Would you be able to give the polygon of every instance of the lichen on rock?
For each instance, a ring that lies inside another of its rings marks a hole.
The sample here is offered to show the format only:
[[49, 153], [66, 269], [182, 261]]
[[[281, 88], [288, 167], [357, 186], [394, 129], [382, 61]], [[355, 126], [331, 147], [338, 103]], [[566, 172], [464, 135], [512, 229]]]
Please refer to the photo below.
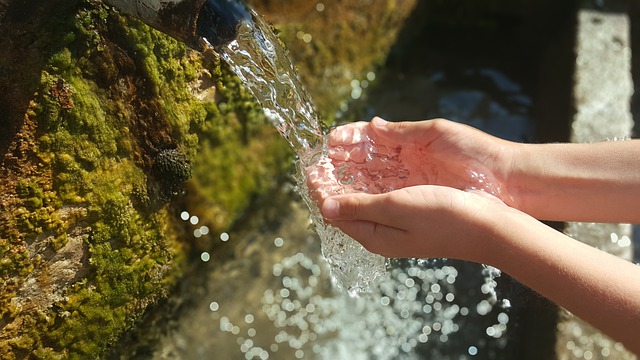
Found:
[[[203, 92], [212, 93], [206, 86], [239, 83], [216, 59], [208, 59], [133, 19], [124, 18], [96, 0], [77, 0], [27, 4], [10, 1], [0, 27], [13, 35], [0, 41], [7, 51], [0, 59], [0, 70], [15, 75], [0, 78], [0, 87], [8, 95], [0, 104], [9, 131], [0, 140], [2, 152], [0, 210], [0, 276], [4, 285], [0, 298], [0, 358], [97, 358], [152, 305], [167, 295], [185, 270], [191, 246], [171, 198], [153, 202], [153, 183], [160, 184], [162, 194], [176, 194], [191, 174], [191, 164], [203, 163], [200, 153], [204, 146], [242, 153], [255, 142], [286, 150], [252, 157], [253, 167], [236, 175], [245, 179], [231, 201], [243, 203], [258, 192], [256, 179], [273, 178], [280, 169], [259, 165], [264, 161], [286, 163], [291, 159], [284, 142], [260, 129], [268, 125], [248, 96], [228, 91], [224, 96], [226, 111], [218, 111], [218, 98], [199, 99], [192, 91], [196, 83]], [[191, 193], [207, 194], [206, 202], [218, 204], [221, 192], [204, 190], [207, 184], [187, 184]], [[209, 141], [210, 129], [231, 121], [225, 141]], [[241, 208], [228, 209], [217, 217], [222, 225], [230, 224], [239, 216]], [[234, 168], [234, 164], [208, 162], [208, 170], [217, 173]], [[229, 177], [227, 181], [237, 183], [237, 178]], [[27, 54], [29, 61], [18, 61]]]
[[[281, 184], [291, 168], [293, 152], [266, 119], [250, 93], [218, 58], [205, 56], [131, 18], [124, 17], [98, 0], [58, 0], [29, 2], [4, 0], [0, 2], [0, 47], [5, 50], [0, 56], [0, 126], [0, 265], [0, 359], [45, 358], [98, 359], [126, 331], [132, 328], [145, 312], [167, 296], [189, 267], [188, 259], [197, 244], [190, 237], [191, 230], [178, 217], [183, 206], [200, 215], [200, 222], [209, 226], [212, 234], [224, 231], [238, 221], [254, 201]], [[321, 75], [318, 71], [332, 60], [329, 48], [342, 49], [333, 39], [350, 42], [365, 31], [361, 26], [348, 37], [349, 27], [344, 25], [311, 43], [288, 44], [306, 80]], [[338, 74], [359, 73], [383, 59], [384, 50], [351, 67], [347, 64], [359, 50], [342, 52], [344, 63]], [[287, 39], [292, 40], [304, 26], [275, 16], [271, 17]], [[329, 115], [337, 104], [333, 92], [324, 90], [332, 99], [315, 96], [322, 112]], [[398, 21], [410, 6], [405, 5], [387, 20]], [[380, 36], [382, 30], [375, 32], [388, 46], [393, 36]], [[355, 11], [350, 11], [349, 21], [358, 20]], [[341, 80], [341, 90], [348, 82], [350, 75]], [[321, 32], [323, 21], [313, 27]]]

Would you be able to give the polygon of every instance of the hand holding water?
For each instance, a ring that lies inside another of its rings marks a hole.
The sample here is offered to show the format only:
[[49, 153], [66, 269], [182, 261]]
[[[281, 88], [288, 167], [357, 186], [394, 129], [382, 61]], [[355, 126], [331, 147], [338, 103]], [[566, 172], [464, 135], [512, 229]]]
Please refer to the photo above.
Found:
[[512, 153], [511, 143], [489, 135], [468, 126], [442, 119], [414, 122], [392, 123], [377, 117], [370, 122], [359, 122], [338, 127], [331, 132], [329, 138], [329, 156], [336, 165], [345, 162], [357, 163], [373, 172], [382, 172], [387, 163], [378, 159], [383, 158], [395, 157], [405, 170], [404, 177], [397, 178], [387, 190], [392, 190], [415, 185], [441, 185], [463, 190], [475, 189], [482, 190], [497, 196], [509, 205], [513, 200], [506, 188]]
[[[329, 157], [323, 170], [310, 177], [309, 187], [314, 191], [324, 217], [372, 251], [391, 257], [452, 257], [493, 265], [590, 323], [623, 344], [632, 351], [640, 355], [640, 344], [637, 340], [640, 326], [640, 267], [577, 241], [541, 223], [538, 219], [567, 221], [620, 222], [640, 223], [640, 171], [636, 163], [640, 157], [640, 141], [636, 140], [587, 144], [520, 144], [504, 141], [465, 126], [442, 120], [394, 124], [375, 119], [370, 123], [356, 123], [335, 129], [330, 136]], [[359, 183], [367, 185], [359, 187], [384, 191], [342, 191], [341, 181], [348, 186]], [[393, 172], [402, 175], [393, 179], [383, 166], [387, 162], [394, 164]], [[356, 171], [338, 170], [343, 164], [355, 165]], [[366, 182], [384, 183], [380, 189]], [[330, 182], [332, 191], [322, 191]]]

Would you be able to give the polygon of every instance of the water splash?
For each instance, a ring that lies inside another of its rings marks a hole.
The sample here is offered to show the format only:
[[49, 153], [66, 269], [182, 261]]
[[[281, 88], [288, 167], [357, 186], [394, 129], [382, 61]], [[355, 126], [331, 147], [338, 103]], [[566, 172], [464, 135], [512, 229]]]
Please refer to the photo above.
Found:
[[251, 10], [252, 21], [240, 21], [235, 39], [225, 44], [215, 46], [207, 38], [203, 38], [203, 46], [216, 52], [231, 68], [247, 87], [262, 107], [266, 116], [293, 148], [303, 164], [311, 164], [322, 155], [324, 136], [319, 118], [309, 95], [300, 82], [298, 75], [274, 33], [259, 15]]
[[[331, 266], [336, 284], [352, 293], [359, 293], [367, 290], [374, 279], [385, 272], [385, 261], [384, 257], [370, 253], [357, 242], [336, 228], [324, 223], [316, 204], [311, 198], [306, 184], [307, 180], [304, 169], [313, 164], [331, 164], [326, 153], [326, 136], [310, 96], [301, 84], [298, 75], [274, 33], [264, 21], [253, 10], [248, 10], [253, 21], [240, 21], [234, 40], [220, 44], [203, 37], [202, 42], [203, 48], [215, 51], [231, 68], [247, 87], [262, 107], [267, 117], [280, 133], [290, 144], [298, 156], [298, 174], [296, 178], [300, 194], [311, 210], [311, 216], [322, 241], [323, 253]], [[366, 182], [373, 183], [362, 176], [366, 174], [359, 170], [351, 171], [347, 169], [351, 164], [343, 163], [340, 169], [342, 177], [348, 172], [359, 175], [353, 182], [343, 181], [336, 182], [335, 194], [350, 191], [367, 191], [362, 185]]]

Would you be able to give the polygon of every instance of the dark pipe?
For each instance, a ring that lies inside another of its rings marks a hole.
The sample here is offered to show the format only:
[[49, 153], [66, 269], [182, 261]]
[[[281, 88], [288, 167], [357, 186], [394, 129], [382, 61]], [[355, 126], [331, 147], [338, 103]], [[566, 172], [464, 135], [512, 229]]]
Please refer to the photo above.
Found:
[[205, 37], [215, 47], [223, 45], [233, 40], [237, 34], [237, 30], [242, 21], [251, 19], [251, 14], [246, 5], [238, 0], [103, 0], [107, 3], [125, 13], [140, 19], [148, 25], [196, 49], [200, 49], [200, 38]]
[[206, 0], [202, 8], [198, 19], [196, 33], [208, 40], [210, 44], [216, 48], [232, 41], [236, 38], [238, 29], [242, 22], [252, 22], [251, 13], [247, 6], [239, 1], [229, 0]]

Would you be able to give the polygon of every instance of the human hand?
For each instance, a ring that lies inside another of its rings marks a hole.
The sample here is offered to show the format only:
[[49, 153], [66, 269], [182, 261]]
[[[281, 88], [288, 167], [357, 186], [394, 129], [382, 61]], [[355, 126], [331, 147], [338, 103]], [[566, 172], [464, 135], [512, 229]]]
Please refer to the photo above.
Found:
[[368, 251], [388, 257], [456, 258], [479, 262], [485, 262], [495, 239], [491, 234], [502, 214], [506, 212], [518, 212], [488, 193], [480, 191], [463, 191], [449, 187], [426, 185], [405, 188], [381, 194], [350, 193], [330, 197], [321, 204], [321, 213], [330, 223], [361, 243]]
[[[496, 196], [508, 204], [512, 204], [514, 200], [508, 190], [508, 175], [512, 166], [515, 149], [515, 144], [492, 136], [465, 125], [442, 119], [429, 120], [414, 122], [387, 122], [377, 117], [370, 122], [359, 122], [341, 126], [333, 130], [329, 136], [329, 157], [337, 169], [341, 163], [357, 164], [360, 173], [364, 172], [383, 175], [374, 180], [378, 183], [382, 181], [384, 186], [380, 191], [365, 190], [364, 192], [379, 193], [414, 185], [439, 185], [452, 187], [458, 189], [474, 189], [483, 190]], [[388, 163], [402, 163], [401, 171], [393, 170], [397, 175], [384, 176], [384, 171], [388, 171]]]

